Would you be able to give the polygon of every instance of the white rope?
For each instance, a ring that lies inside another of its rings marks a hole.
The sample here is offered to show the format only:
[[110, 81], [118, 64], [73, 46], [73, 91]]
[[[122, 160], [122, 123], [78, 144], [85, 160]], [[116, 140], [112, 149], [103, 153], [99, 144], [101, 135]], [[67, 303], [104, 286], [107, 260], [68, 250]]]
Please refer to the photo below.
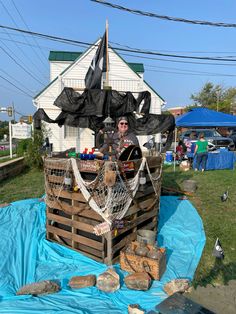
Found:
[[[79, 170], [75, 159], [73, 158], [70, 159], [76, 183], [81, 191], [81, 192], [91, 208], [103, 217], [110, 225], [114, 219], [122, 219], [125, 215], [138, 189], [139, 185], [139, 174], [141, 170], [143, 170], [146, 162], [146, 158], [144, 157], [136, 174], [134, 178], [130, 179], [125, 182], [121, 176], [117, 162], [114, 162], [115, 170], [117, 177], [115, 184], [111, 187], [104, 185], [103, 178], [104, 180], [105, 164], [104, 162], [103, 169], [100, 170], [101, 178], [97, 177], [94, 181], [89, 183], [84, 180], [81, 175]], [[95, 189], [93, 190], [96, 180], [99, 180], [98, 184], [97, 184]], [[91, 188], [91, 192], [89, 191]]]

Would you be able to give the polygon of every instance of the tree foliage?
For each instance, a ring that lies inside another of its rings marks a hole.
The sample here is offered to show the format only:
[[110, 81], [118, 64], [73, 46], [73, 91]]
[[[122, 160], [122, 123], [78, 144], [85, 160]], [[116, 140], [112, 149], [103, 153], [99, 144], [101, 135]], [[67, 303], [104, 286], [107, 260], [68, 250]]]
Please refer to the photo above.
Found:
[[205, 107], [209, 109], [230, 113], [232, 112], [236, 105], [236, 88], [232, 87], [228, 88], [224, 88], [223, 86], [219, 85], [214, 85], [213, 83], [209, 82], [207, 82], [198, 93], [194, 94], [191, 95], [191, 98], [194, 102], [194, 106], [190, 106], [192, 107], [201, 106], [201, 107]]

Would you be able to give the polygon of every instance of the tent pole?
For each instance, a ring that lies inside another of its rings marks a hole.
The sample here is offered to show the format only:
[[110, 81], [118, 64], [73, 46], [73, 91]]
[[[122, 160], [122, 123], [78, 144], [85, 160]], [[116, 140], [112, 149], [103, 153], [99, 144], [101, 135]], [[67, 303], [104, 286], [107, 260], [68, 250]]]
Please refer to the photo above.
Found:
[[176, 170], [176, 148], [177, 134], [177, 128], [175, 128], [174, 144], [174, 173]]

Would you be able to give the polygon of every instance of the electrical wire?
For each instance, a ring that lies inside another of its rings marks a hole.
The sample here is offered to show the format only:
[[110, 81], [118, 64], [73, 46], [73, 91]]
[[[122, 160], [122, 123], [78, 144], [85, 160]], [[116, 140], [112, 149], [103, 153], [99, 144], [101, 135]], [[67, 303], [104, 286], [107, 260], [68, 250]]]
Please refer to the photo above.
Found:
[[8, 57], [14, 61], [20, 68], [24, 70], [24, 72], [25, 72], [31, 77], [39, 83], [44, 86], [45, 84], [40, 81], [34, 76], [33, 76], [31, 72], [30, 72], [26, 69], [11, 56], [3, 47], [0, 47], [0, 50], [1, 48], [3, 52], [8, 55]]
[[234, 23], [215, 22], [198, 20], [193, 20], [181, 18], [167, 16], [165, 15], [159, 15], [151, 12], [147, 12], [135, 9], [131, 9], [115, 4], [101, 0], [89, 0], [92, 2], [106, 6], [116, 9], [125, 11], [134, 14], [139, 15], [166, 20], [175, 22], [179, 22], [197, 25], [210, 26], [217, 27], [232, 28], [236, 28], [236, 24]]
[[[42, 73], [40, 74], [44, 77], [44, 73], [41, 72], [41, 69], [37, 66], [39, 65], [35, 64], [29, 56], [26, 56], [26, 55], [22, 48], [16, 43], [15, 44], [15, 45], [21, 52], [24, 57], [27, 57], [28, 61], [34, 66], [38, 73]], [[14, 25], [18, 28], [18, 26], [11, 14], [7, 8], [2, 1], [3, 0], [0, 0], [1, 3], [4, 9], [12, 21]], [[10, 34], [6, 31], [9, 37], [10, 38], [11, 38], [11, 34]]]
[[17, 86], [6, 78], [1, 75], [0, 74], [0, 78], [1, 78], [6, 81], [11, 85], [18, 89], [19, 90], [24, 94], [32, 99], [33, 97], [33, 96], [29, 94]]
[[[138, 49], [130, 49], [113, 47], [109, 46], [113, 49], [120, 51], [131, 52], [139, 54], [155, 55], [159, 56], [175, 58], [192, 59], [203, 60], [214, 61], [235, 62], [236, 60], [236, 59], [229, 59], [222, 57], [223, 58], [217, 57], [210, 57], [190, 56], [183, 55], [167, 54], [157, 52]], [[17, 28], [10, 27], [8, 26], [0, 25], [0, 28], [6, 29], [10, 30], [24, 33], [40, 37], [46, 39], [48, 39], [65, 43], [85, 45], [90, 47], [91, 46], [97, 46], [97, 45], [86, 42], [79, 41], [50, 35], [48, 35], [36, 32], [28, 31]]]
[[[15, 9], [20, 17], [23, 23], [30, 32], [30, 30], [28, 26], [21, 13], [17, 7], [14, 1], [15, 0], [11, 0], [12, 3], [15, 8]], [[42, 50], [42, 49], [36, 40], [35, 37], [32, 36], [32, 38], [36, 45], [39, 49], [44, 59], [47, 61], [47, 59]], [[33, 49], [33, 50], [38, 57], [41, 62], [44, 66], [45, 68], [46, 66], [46, 65], [44, 61], [43, 61], [41, 57], [38, 53], [37, 50]]]

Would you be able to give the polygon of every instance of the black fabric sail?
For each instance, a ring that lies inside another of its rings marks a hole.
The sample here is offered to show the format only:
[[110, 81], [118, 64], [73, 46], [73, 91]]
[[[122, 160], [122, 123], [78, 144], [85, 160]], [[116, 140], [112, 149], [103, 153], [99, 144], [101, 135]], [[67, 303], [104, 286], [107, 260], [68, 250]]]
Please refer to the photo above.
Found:
[[102, 73], [107, 71], [106, 57], [107, 53], [106, 49], [107, 45], [106, 40], [106, 32], [105, 32], [100, 42], [95, 55], [92, 61], [87, 73], [85, 77], [85, 85], [87, 89], [101, 89], [101, 85]]

